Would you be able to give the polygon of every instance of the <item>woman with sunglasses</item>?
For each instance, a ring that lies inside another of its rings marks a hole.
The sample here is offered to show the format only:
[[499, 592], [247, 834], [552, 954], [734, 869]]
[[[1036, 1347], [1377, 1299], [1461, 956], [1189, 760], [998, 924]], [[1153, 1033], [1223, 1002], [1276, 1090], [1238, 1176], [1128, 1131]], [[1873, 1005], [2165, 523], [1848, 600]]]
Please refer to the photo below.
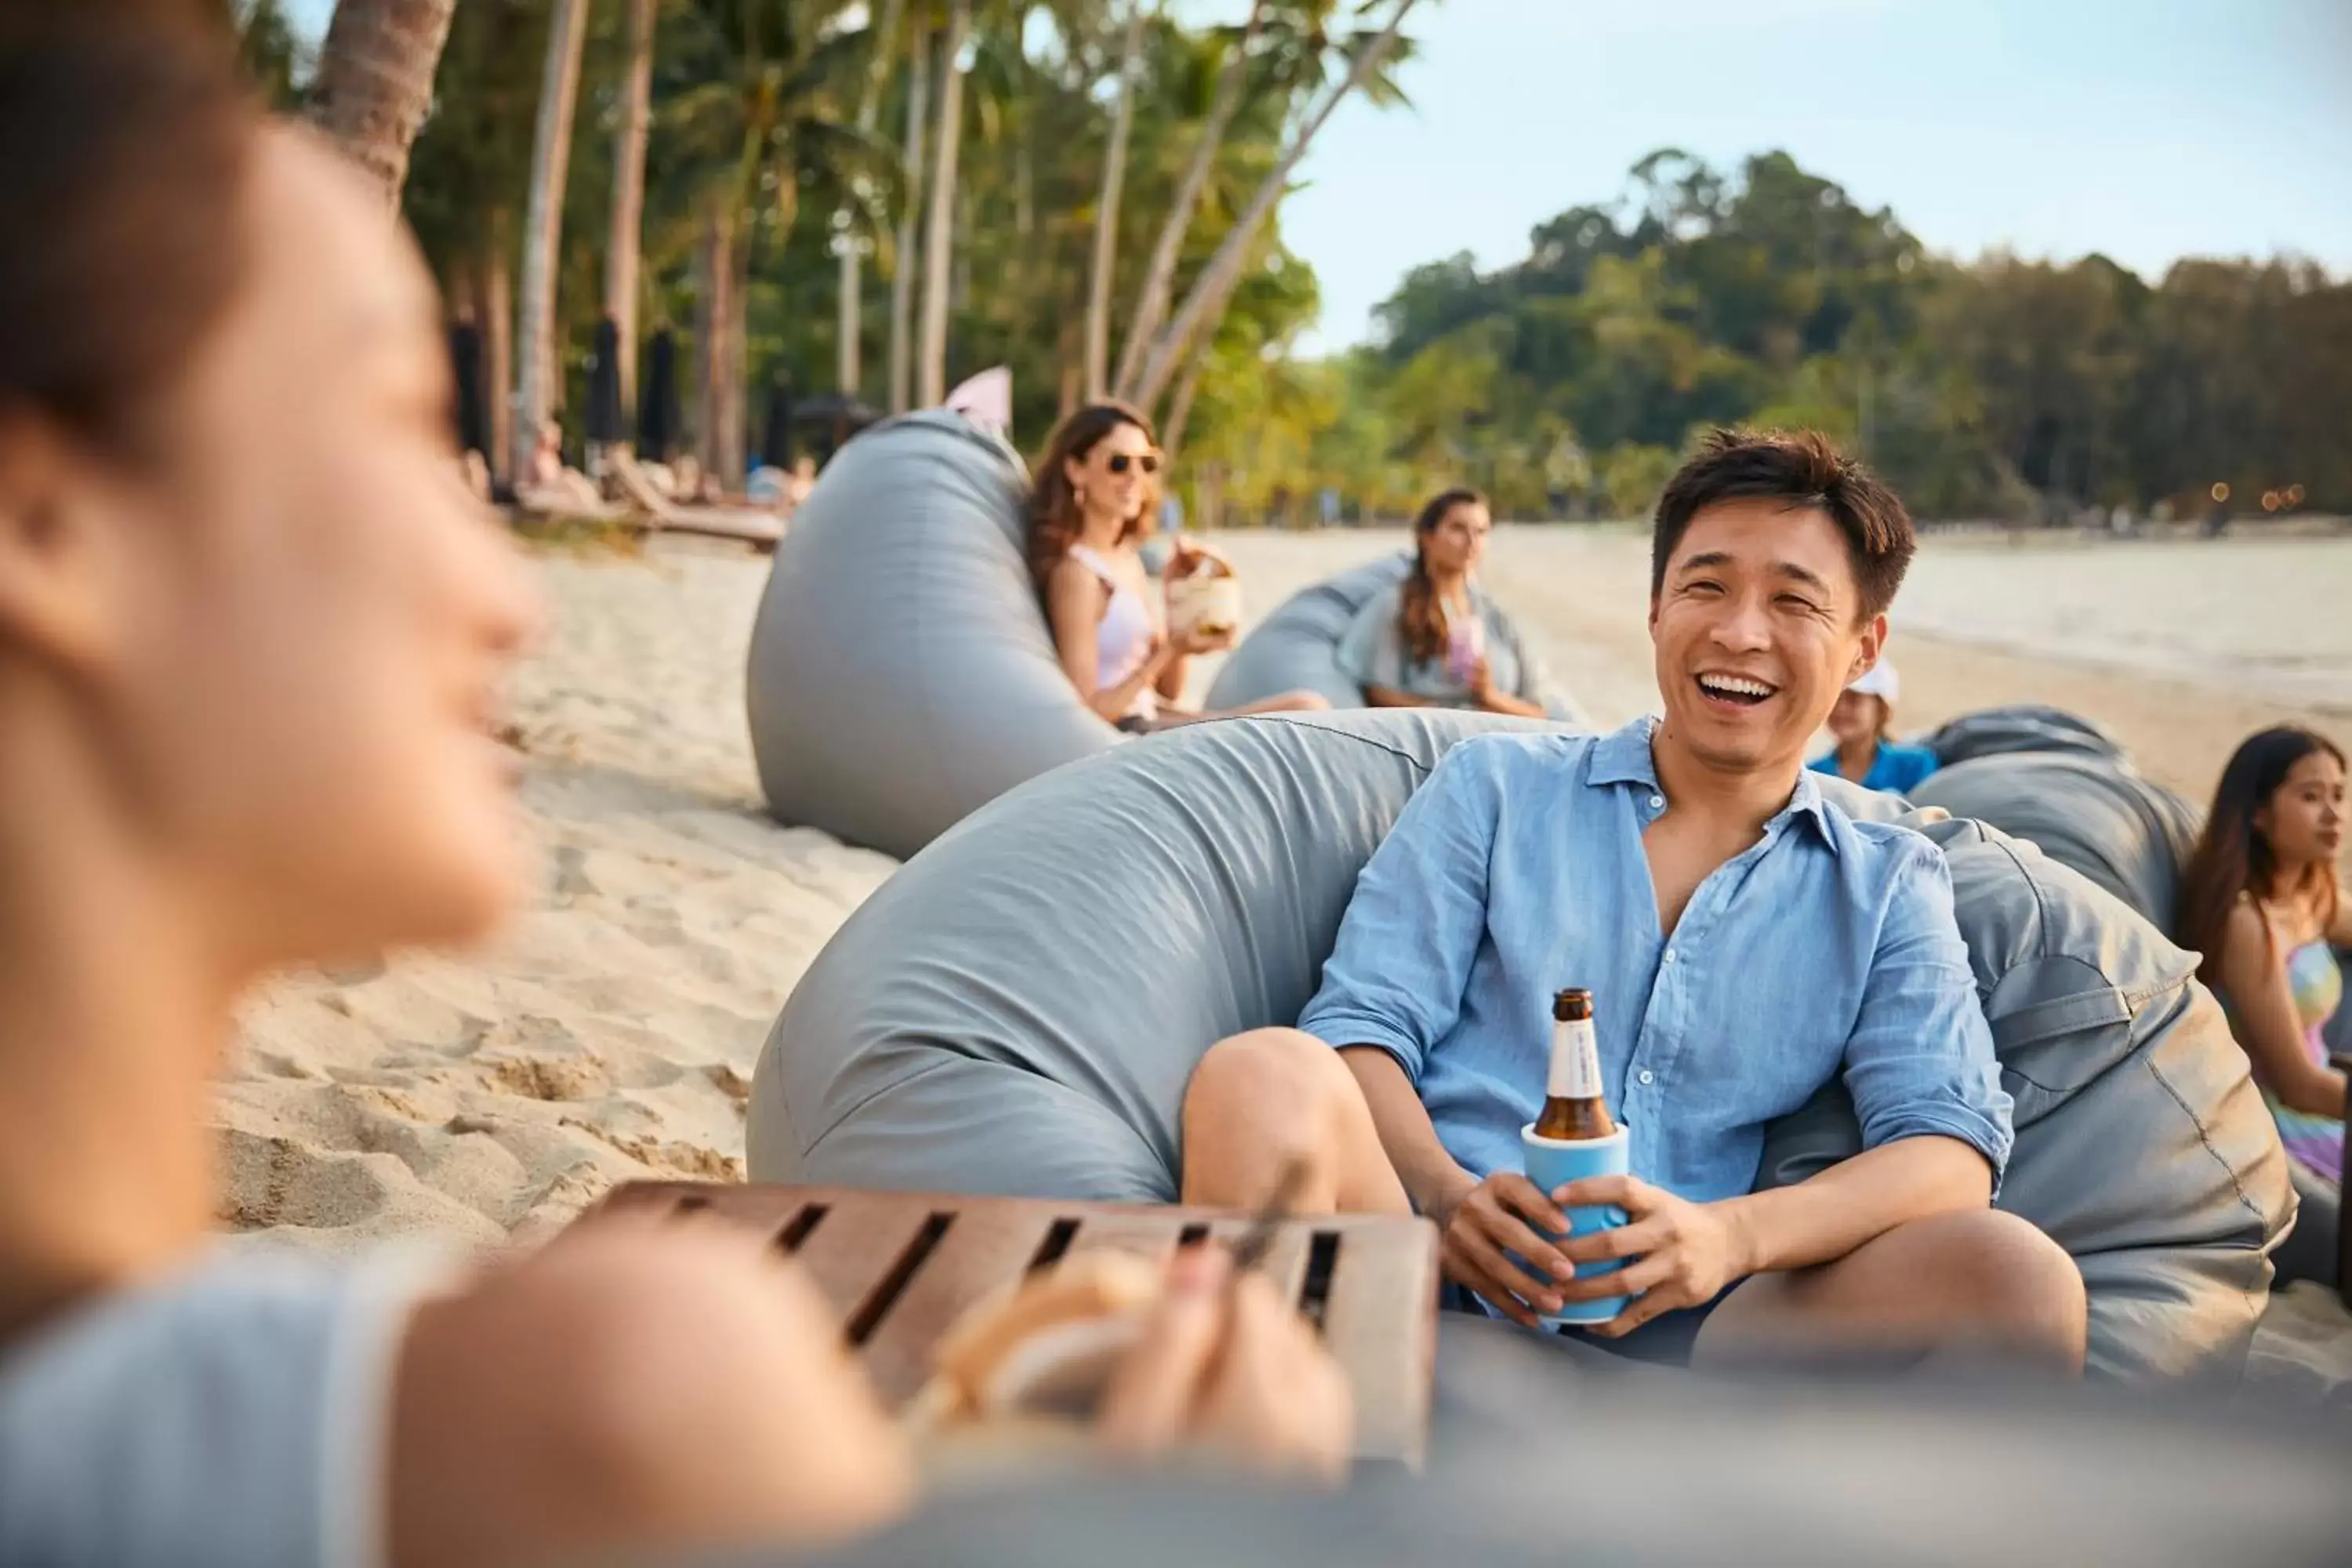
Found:
[[[1031, 563], [1063, 669], [1096, 714], [1127, 731], [1141, 731], [1206, 718], [1328, 707], [1317, 694], [1293, 691], [1217, 714], [1186, 711], [1169, 706], [1183, 691], [1190, 658], [1231, 647], [1237, 629], [1169, 631], [1164, 596], [1151, 584], [1138, 547], [1157, 503], [1161, 458], [1150, 424], [1139, 411], [1121, 404], [1105, 403], [1080, 408], [1055, 428], [1037, 469], [1029, 529]], [[1173, 542], [1165, 576], [1171, 581], [1220, 556], [1179, 535]]]

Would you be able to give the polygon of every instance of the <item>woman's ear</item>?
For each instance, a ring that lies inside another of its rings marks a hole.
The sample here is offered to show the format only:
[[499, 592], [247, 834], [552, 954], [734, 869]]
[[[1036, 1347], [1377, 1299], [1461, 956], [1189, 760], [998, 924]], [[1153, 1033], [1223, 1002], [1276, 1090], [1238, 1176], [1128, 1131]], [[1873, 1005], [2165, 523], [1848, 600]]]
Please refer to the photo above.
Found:
[[81, 668], [101, 659], [120, 628], [119, 520], [109, 499], [83, 462], [47, 422], [28, 416], [0, 417], [0, 639], [41, 658]]

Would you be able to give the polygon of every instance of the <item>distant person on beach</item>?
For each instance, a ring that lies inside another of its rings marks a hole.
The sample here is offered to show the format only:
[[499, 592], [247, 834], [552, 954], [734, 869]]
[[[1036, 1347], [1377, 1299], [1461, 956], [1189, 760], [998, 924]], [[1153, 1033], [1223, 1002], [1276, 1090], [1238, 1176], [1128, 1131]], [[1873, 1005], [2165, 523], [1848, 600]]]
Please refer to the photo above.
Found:
[[2259, 731], [2242, 744], [2224, 768], [2204, 829], [2183, 877], [2176, 933], [2182, 945], [2203, 955], [2200, 976], [2222, 997], [2291, 1156], [2306, 1170], [2341, 1183], [2347, 1075], [2328, 1064], [2321, 1034], [2343, 1001], [2343, 975], [2330, 946], [2352, 946], [2352, 906], [2336, 872], [2346, 830], [2347, 757], [2332, 742], [2307, 730], [2284, 727]]
[[[1325, 708], [1326, 700], [1311, 692], [1286, 692], [1231, 710], [1205, 713], [1177, 709], [1192, 658], [1232, 647], [1237, 629], [1169, 629], [1164, 589], [1152, 584], [1139, 549], [1158, 500], [1158, 476], [1163, 460], [1150, 426], [1140, 413], [1121, 404], [1100, 404], [1076, 410], [1055, 429], [1037, 467], [1029, 521], [1029, 557], [1064, 671], [1095, 712], [1124, 730], [1143, 731], [1202, 719]], [[1164, 578], [1181, 578], [1207, 561], [1225, 564], [1213, 551], [1180, 534], [1171, 537]]]
[[1412, 571], [1402, 584], [1378, 594], [1360, 610], [1338, 646], [1340, 669], [1360, 684], [1372, 707], [1435, 706], [1543, 718], [1545, 708], [1526, 694], [1540, 689], [1541, 677], [1506, 614], [1476, 584], [1475, 574], [1493, 526], [1486, 498], [1470, 489], [1444, 491], [1425, 504], [1415, 521], [1415, 554]]
[[1813, 772], [1843, 777], [1871, 790], [1906, 795], [1936, 772], [1941, 763], [1935, 752], [1924, 746], [1903, 744], [1893, 738], [1893, 717], [1900, 689], [1895, 666], [1883, 656], [1875, 665], [1846, 688], [1832, 709], [1826, 726], [1836, 742], [1834, 749], [1808, 764]]
[[[1663, 712], [1607, 735], [1501, 732], [1460, 742], [1420, 786], [1360, 877], [1315, 995], [1293, 1029], [1259, 1030], [1213, 1046], [1189, 1085], [1182, 1118], [1184, 1200], [1248, 1205], [1298, 1152], [1319, 1172], [1318, 1207], [1426, 1215], [1442, 1229], [1441, 1266], [1457, 1301], [1530, 1324], [1568, 1302], [1637, 1294], [1592, 1342], [1648, 1361], [1718, 1360], [1801, 1346], [2007, 1352], [2068, 1375], [2081, 1368], [2087, 1324], [2083, 1281], [2069, 1255], [2025, 1220], [1990, 1206], [2012, 1144], [2011, 1116], [1940, 850], [1907, 828], [1853, 820], [1823, 795], [1804, 752], [1843, 690], [1880, 658], [1891, 604], [1916, 546], [1911, 520], [1894, 493], [1819, 436], [1717, 432], [1667, 484], [1654, 516], [1650, 616]], [[1591, 988], [1607, 1102], [1631, 1128], [1633, 1172], [1540, 1192], [1522, 1174], [1521, 1132], [1542, 1103], [1555, 986]], [[1766, 1127], [1841, 1077], [1858, 1110], [1864, 1150], [1795, 1185], [1755, 1191]], [[1566, 1205], [1618, 1205], [1629, 1223], [1555, 1246]], [[1622, 1258], [1623, 1271], [1580, 1277], [1579, 1266]]]
[[[212, 1089], [244, 1001], [272, 973], [484, 935], [533, 882], [513, 811], [514, 756], [492, 738], [502, 675], [535, 622], [529, 579], [494, 520], [459, 480], [434, 289], [376, 186], [303, 135], [258, 122], [204, 7], [164, 0], [59, 1], [0, 20], [0, 1563], [229, 1566], [669, 1561], [709, 1545], [835, 1538], [898, 1513], [914, 1485], [914, 1464], [812, 1283], [758, 1234], [717, 1224], [591, 1224], [530, 1256], [486, 1263], [400, 1247], [335, 1258], [214, 1240], [224, 1202]], [[1215, 1255], [1192, 1256], [1113, 1379], [1099, 1436], [1127, 1456], [1223, 1446], [1254, 1467], [1325, 1474], [1349, 1440], [1344, 1379], [1292, 1309], [1258, 1276], [1227, 1288]]]

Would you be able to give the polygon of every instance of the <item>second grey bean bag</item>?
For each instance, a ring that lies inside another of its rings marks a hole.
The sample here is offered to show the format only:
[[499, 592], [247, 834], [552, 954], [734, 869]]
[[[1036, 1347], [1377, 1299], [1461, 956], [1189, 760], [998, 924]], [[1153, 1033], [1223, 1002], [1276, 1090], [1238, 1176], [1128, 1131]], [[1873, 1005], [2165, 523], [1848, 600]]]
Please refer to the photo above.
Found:
[[2095, 722], [2058, 708], [2041, 704], [2021, 704], [1977, 711], [1958, 717], [1921, 741], [1948, 767], [1984, 756], [2019, 752], [2055, 752], [2122, 761], [2125, 753], [2119, 742]]
[[1911, 802], [1982, 821], [2025, 840], [2121, 900], [2159, 928], [2171, 929], [2179, 872], [2194, 846], [2200, 815], [2178, 796], [2142, 776], [2123, 759], [2079, 752], [2012, 751], [1989, 753], [1941, 769], [1911, 792]]
[[[1365, 708], [1364, 690], [1338, 661], [1339, 646], [1359, 613], [1376, 596], [1402, 581], [1411, 568], [1411, 558], [1402, 554], [1362, 564], [1296, 594], [1275, 609], [1243, 639], [1216, 675], [1205, 702], [1211, 710], [1233, 709], [1293, 690], [1315, 691], [1339, 710]], [[1528, 679], [1519, 695], [1542, 704], [1555, 721], [1581, 721], [1570, 698], [1549, 680], [1522, 642], [1517, 649]]]
[[1112, 749], [1121, 738], [1078, 699], [1057, 660], [1023, 551], [1028, 479], [1017, 453], [956, 414], [925, 410], [866, 429], [832, 459], [778, 548], [751, 637], [748, 674], [749, 727], [762, 785], [774, 815], [904, 858], [996, 795], [1061, 763]]
[[[749, 1163], [752, 1179], [1129, 1201], [1171, 1201], [1178, 1194], [1178, 1114], [1189, 1074], [1209, 1044], [1243, 1029], [1295, 1021], [1316, 985], [1359, 871], [1444, 749], [1467, 735], [1540, 725], [1471, 715], [1394, 710], [1217, 722], [1155, 735], [1044, 778], [981, 811], [908, 865], [846, 922], [793, 993], [761, 1054], [750, 1108]], [[1941, 825], [1979, 984], [2021, 1123], [2004, 1201], [2074, 1252], [2091, 1288], [2093, 1367], [2112, 1377], [2235, 1370], [2266, 1294], [2270, 1248], [2291, 1214], [2283, 1152], [2215, 1004], [2189, 976], [2189, 960], [2119, 904], [2024, 844], [1973, 825]], [[1793, 1117], [1767, 1147], [1764, 1171], [1792, 1175], [1858, 1140], [1850, 1111], [1823, 1100]], [[1886, 816], [1897, 804], [1830, 781], [1824, 784], [1854, 816]]]

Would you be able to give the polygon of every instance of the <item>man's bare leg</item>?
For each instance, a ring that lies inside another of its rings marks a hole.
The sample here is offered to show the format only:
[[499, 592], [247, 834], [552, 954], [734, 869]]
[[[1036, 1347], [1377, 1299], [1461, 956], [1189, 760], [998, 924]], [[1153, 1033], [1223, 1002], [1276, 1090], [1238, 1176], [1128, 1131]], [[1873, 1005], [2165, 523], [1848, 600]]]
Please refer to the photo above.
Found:
[[1255, 1208], [1271, 1195], [1289, 1158], [1302, 1155], [1309, 1164], [1308, 1183], [1297, 1206], [1304, 1212], [1412, 1212], [1406, 1194], [1384, 1152], [1360, 1089], [1336, 1049], [1295, 1029], [1274, 1028], [1247, 1033], [1221, 1041], [1205, 1055], [1188, 1087], [1182, 1109], [1182, 1200], [1189, 1205], [1229, 1208]]
[[1718, 1365], [1784, 1354], [1844, 1351], [2002, 1355], [2075, 1375], [2083, 1369], [2087, 1309], [2080, 1273], [2064, 1250], [2029, 1223], [1997, 1210], [1974, 1210], [1934, 1215], [1897, 1226], [1835, 1261], [1802, 1269], [1754, 1276], [1732, 1291], [1709, 1317], [1696, 1343], [1695, 1363]]

